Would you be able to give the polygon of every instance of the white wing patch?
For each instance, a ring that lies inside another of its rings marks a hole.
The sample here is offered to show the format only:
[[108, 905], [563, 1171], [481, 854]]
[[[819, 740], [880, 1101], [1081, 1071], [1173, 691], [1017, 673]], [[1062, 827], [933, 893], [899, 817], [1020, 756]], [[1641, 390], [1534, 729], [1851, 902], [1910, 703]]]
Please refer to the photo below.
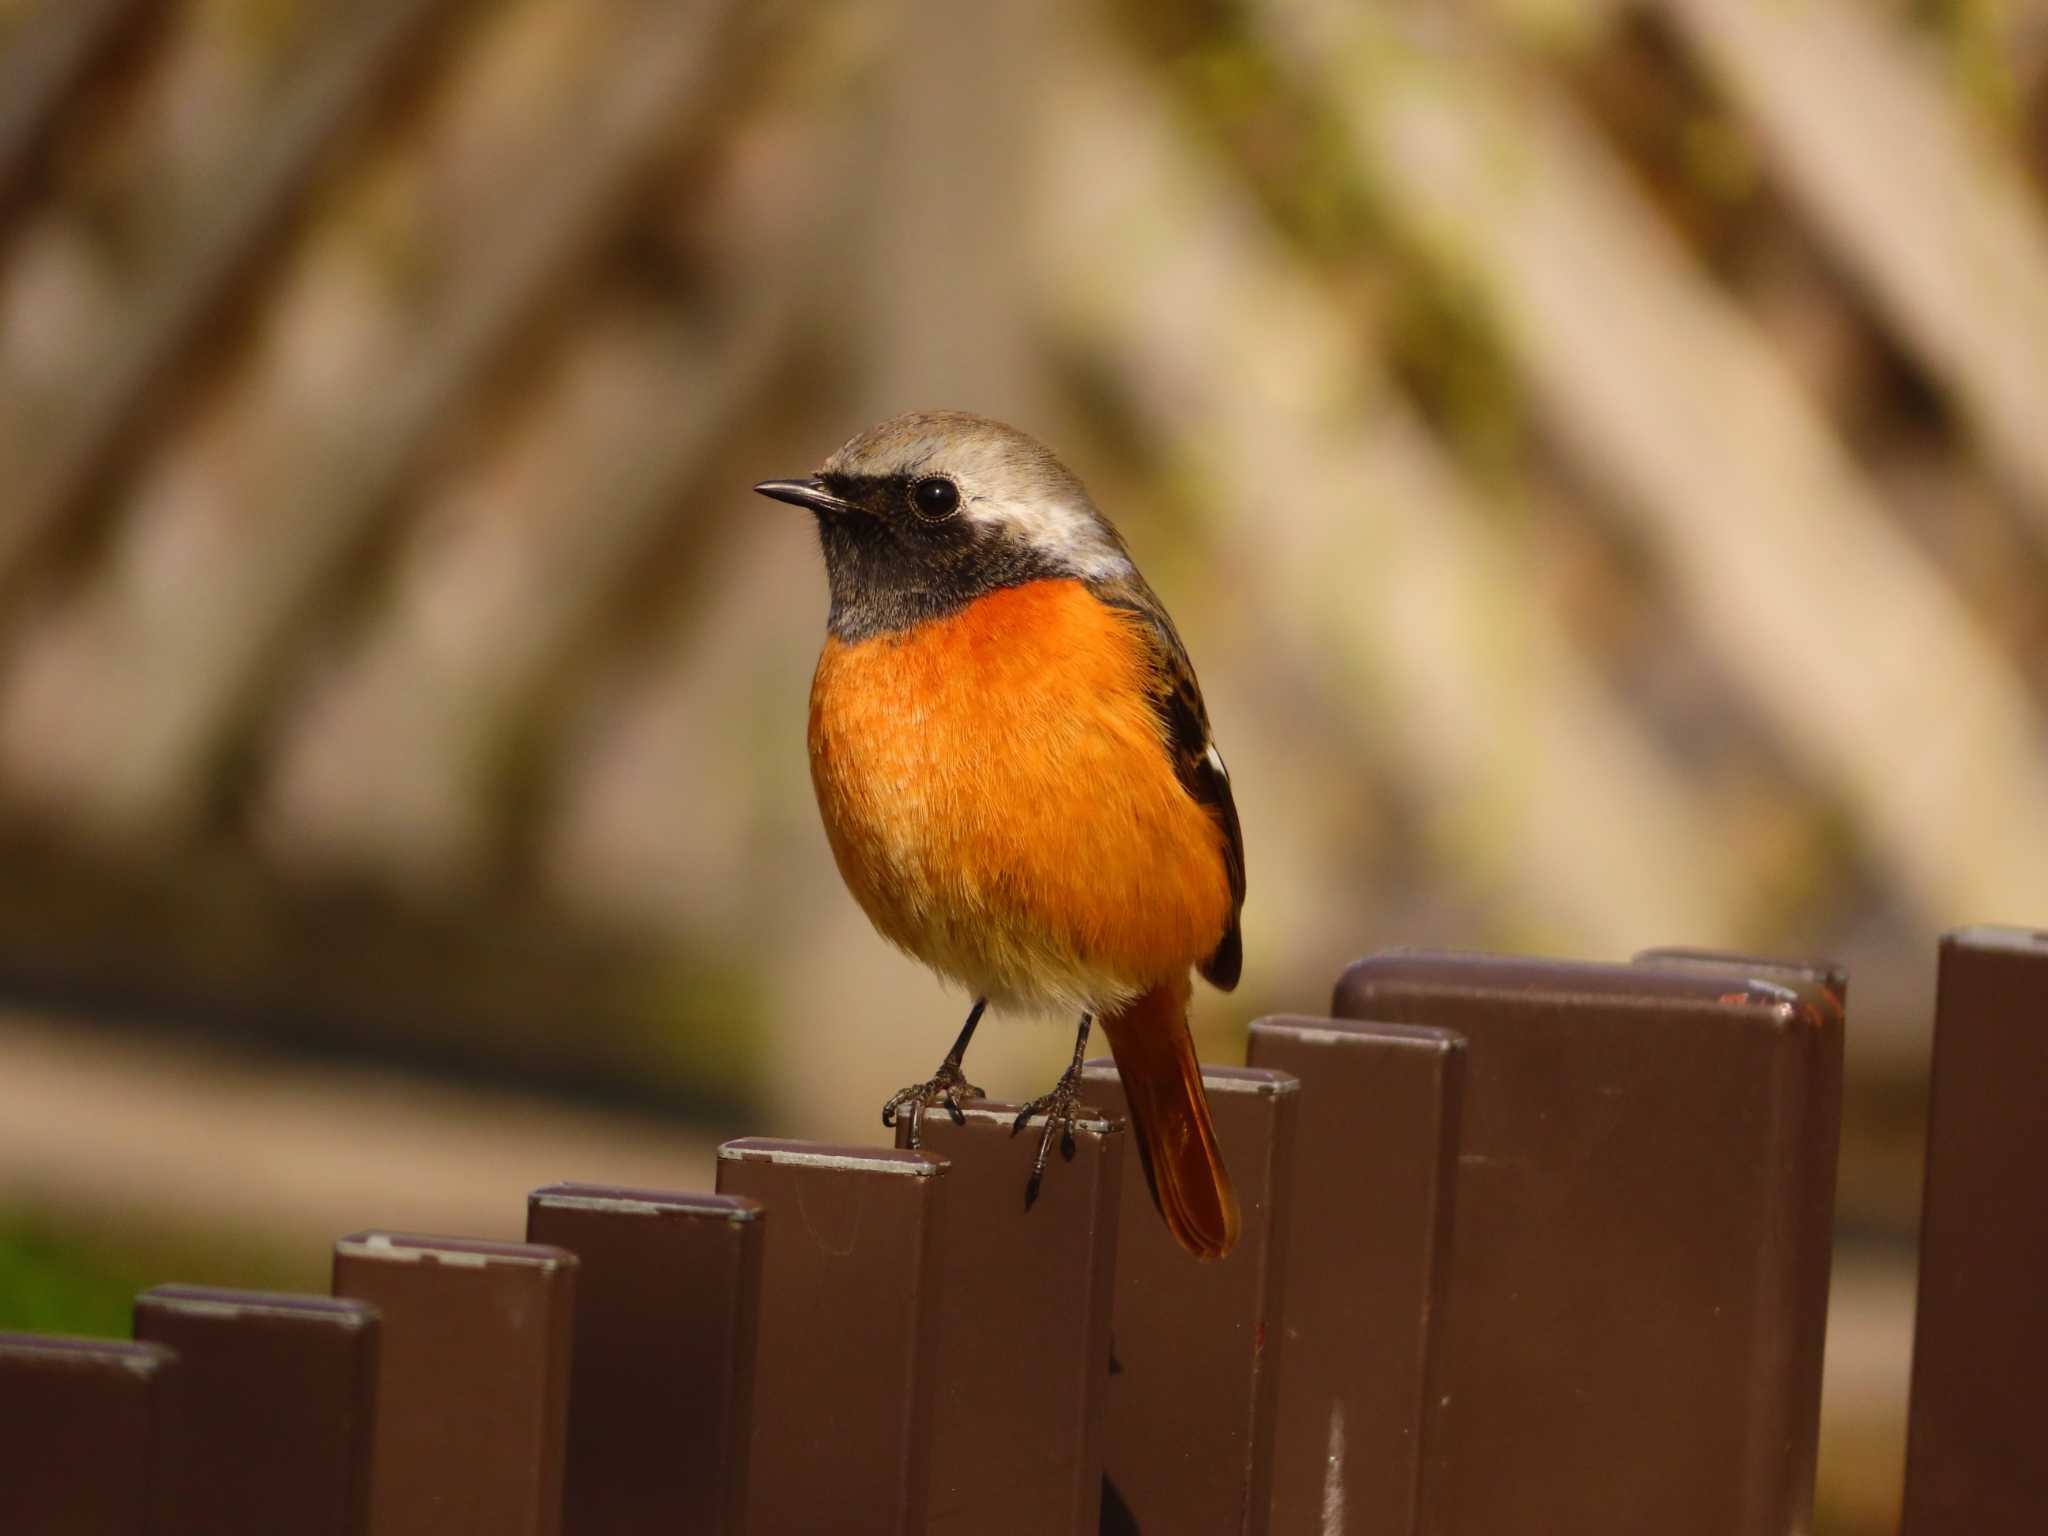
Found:
[[1212, 768], [1227, 782], [1230, 776], [1218, 749], [1213, 742], [1208, 745], [1205, 755], [1205, 759]]

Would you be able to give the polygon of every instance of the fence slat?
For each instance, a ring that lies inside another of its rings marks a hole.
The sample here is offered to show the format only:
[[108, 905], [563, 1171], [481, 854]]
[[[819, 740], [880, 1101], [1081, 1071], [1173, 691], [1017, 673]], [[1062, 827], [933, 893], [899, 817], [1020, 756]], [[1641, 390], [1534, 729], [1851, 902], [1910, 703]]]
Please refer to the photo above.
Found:
[[568, 1182], [533, 1191], [528, 1198], [527, 1240], [575, 1252], [579, 1263], [570, 1385], [563, 1529], [566, 1536], [635, 1536], [670, 1528], [723, 1536], [743, 1530], [746, 1457], [760, 1281], [762, 1221], [759, 1203], [730, 1196], [673, 1193]]
[[1832, 1240], [1841, 1121], [1848, 978], [1846, 968], [1832, 961], [1798, 961], [1698, 948], [1667, 946], [1643, 950], [1631, 958], [1633, 964], [1754, 979], [1791, 988], [1819, 1025], [1818, 1050], [1806, 1080], [1809, 1096], [1804, 1121], [1810, 1155], [1803, 1160], [1802, 1229], [1809, 1237], [1799, 1250], [1807, 1268], [1798, 1278], [1790, 1348], [1794, 1355], [1793, 1372], [1805, 1395], [1791, 1401], [1788, 1448], [1782, 1464], [1789, 1481], [1784, 1493], [1786, 1507], [1809, 1514], [1813, 1507], [1820, 1438], [1821, 1397], [1832, 1260]]
[[0, 1530], [52, 1536], [150, 1536], [149, 1522], [159, 1468], [157, 1448], [165, 1387], [179, 1365], [173, 1352], [160, 1346], [109, 1340], [0, 1333]]
[[1825, 1085], [1840, 1049], [1839, 1018], [1804, 1004], [1791, 988], [1715, 972], [1404, 951], [1358, 961], [1340, 980], [1333, 1010], [1339, 1016], [1453, 1027], [1469, 1039], [1440, 1386], [1424, 1469], [1424, 1497], [1450, 1536], [1517, 1530], [1567, 1530], [1586, 1536], [1658, 1531], [1666, 1536], [1779, 1536], [1808, 1522], [1795, 1500], [1811, 1480], [1795, 1425], [1814, 1391], [1810, 1279], [1830, 1236], [1811, 1208], [1812, 1160], [1834, 1158]]
[[946, 1163], [923, 1154], [746, 1137], [719, 1148], [718, 1192], [754, 1198], [765, 1207], [760, 1321], [749, 1466], [748, 1530], [762, 1536], [819, 1529], [821, 1517], [837, 1536], [924, 1532], [928, 1505], [939, 1312], [936, 1297], [946, 1216]]
[[1448, 1030], [1283, 1015], [1259, 1020], [1249, 1027], [1248, 1064], [1288, 1072], [1302, 1082], [1289, 1231], [1274, 1453], [1272, 1528], [1277, 1536], [1319, 1536], [1348, 1512], [1393, 1536], [1424, 1530], [1420, 1492], [1426, 1401], [1433, 1399], [1440, 1311], [1446, 1278], [1464, 1066], [1465, 1039]]
[[371, 1307], [322, 1297], [167, 1284], [138, 1295], [133, 1313], [136, 1338], [175, 1350], [180, 1364], [165, 1393], [164, 1458], [154, 1536], [268, 1536], [288, 1530], [298, 1536], [363, 1536], [367, 1522], [374, 1397], [381, 1324]]
[[574, 1255], [553, 1247], [368, 1231], [336, 1243], [332, 1279], [336, 1294], [373, 1303], [384, 1316], [384, 1339], [379, 1376], [371, 1536], [555, 1536], [560, 1527], [568, 1375], [577, 1263]]
[[2043, 1276], [2048, 1273], [2048, 1119], [2041, 1110], [2042, 1084], [2048, 1081], [2048, 932], [1974, 926], [1944, 935], [1941, 951], [1903, 1518], [1905, 1536], [2020, 1536], [2048, 1529], [2048, 1459], [2042, 1455], [2041, 1426], [2048, 1418], [2048, 1322], [2043, 1313]]
[[[1170, 1532], [1174, 1536], [1265, 1532], [1269, 1527], [1276, 1390], [1299, 1084], [1284, 1071], [1210, 1066], [1202, 1074], [1217, 1133], [1240, 1202], [1243, 1227], [1236, 1247], [1221, 1261], [1195, 1261], [1173, 1239], [1151, 1201], [1140, 1161], [1130, 1157], [1123, 1180], [1102, 1490], [1101, 1536]], [[1113, 1062], [1101, 1057], [1086, 1064], [1087, 1099], [1121, 1118], [1129, 1106]]]
[[1125, 1136], [1120, 1120], [1083, 1119], [1075, 1124], [1075, 1158], [1049, 1169], [1033, 1207], [1022, 1204], [1038, 1133], [1010, 1134], [1018, 1105], [978, 1102], [965, 1108], [962, 1127], [937, 1111], [924, 1120], [925, 1150], [950, 1161], [946, 1243], [940, 1257], [938, 1377], [928, 1532], [970, 1536], [1095, 1536], [1101, 1503], [1103, 1428]]

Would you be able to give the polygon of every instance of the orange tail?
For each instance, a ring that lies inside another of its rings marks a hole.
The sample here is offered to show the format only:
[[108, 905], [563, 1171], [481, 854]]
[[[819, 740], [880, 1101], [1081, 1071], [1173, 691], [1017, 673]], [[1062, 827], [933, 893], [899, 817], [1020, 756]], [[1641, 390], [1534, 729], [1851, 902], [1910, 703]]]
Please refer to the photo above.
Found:
[[1190, 984], [1185, 980], [1152, 989], [1126, 1008], [1101, 1018], [1124, 1088], [1147, 1180], [1156, 1206], [1180, 1244], [1198, 1258], [1220, 1258], [1232, 1249], [1240, 1229], [1239, 1208], [1217, 1143], [1186, 1018]]

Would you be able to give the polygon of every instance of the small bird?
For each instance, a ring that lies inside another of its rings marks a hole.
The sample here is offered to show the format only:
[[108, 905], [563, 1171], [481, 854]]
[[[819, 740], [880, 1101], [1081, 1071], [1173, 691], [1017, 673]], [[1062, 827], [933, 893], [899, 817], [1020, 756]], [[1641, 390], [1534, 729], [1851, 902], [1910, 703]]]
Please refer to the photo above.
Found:
[[1244, 861], [1238, 812], [1193, 670], [1170, 617], [1079, 480], [1036, 440], [1005, 424], [955, 410], [905, 414], [852, 437], [811, 478], [765, 481], [755, 491], [814, 513], [831, 588], [827, 633], [810, 694], [808, 738], [812, 783], [842, 879], [879, 932], [975, 998], [962, 1030], [933, 1077], [890, 1098], [883, 1124], [907, 1114], [914, 1147], [925, 1110], [984, 1095], [964, 1077], [964, 1054], [987, 1007], [1080, 1016], [1073, 1060], [1052, 1090], [1023, 1107], [1012, 1130], [1046, 1116], [1025, 1200], [1035, 1199], [1055, 1135], [1069, 1158], [1090, 1022], [1101, 1020], [1120, 1073], [1153, 1199], [1176, 1239], [1197, 1257], [1220, 1257], [1235, 1243], [1240, 1214], [1216, 1139], [1187, 1022], [1191, 967], [1225, 991], [1240, 977]]

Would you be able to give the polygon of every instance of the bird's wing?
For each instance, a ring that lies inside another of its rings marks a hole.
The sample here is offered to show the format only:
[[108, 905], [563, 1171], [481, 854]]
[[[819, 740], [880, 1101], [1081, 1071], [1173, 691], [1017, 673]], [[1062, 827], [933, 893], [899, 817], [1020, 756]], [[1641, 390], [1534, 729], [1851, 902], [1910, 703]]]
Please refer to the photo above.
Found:
[[1125, 610], [1142, 620], [1139, 628], [1147, 642], [1150, 700], [1179, 780], [1187, 793], [1211, 814], [1224, 834], [1226, 866], [1233, 900], [1231, 922], [1214, 952], [1199, 966], [1204, 978], [1225, 991], [1235, 987], [1242, 968], [1242, 943], [1238, 915], [1245, 897], [1245, 874], [1242, 832], [1227, 770], [1214, 743], [1201, 691], [1190, 660], [1165, 607], [1135, 571], [1130, 576], [1091, 584], [1096, 596], [1110, 606]]

